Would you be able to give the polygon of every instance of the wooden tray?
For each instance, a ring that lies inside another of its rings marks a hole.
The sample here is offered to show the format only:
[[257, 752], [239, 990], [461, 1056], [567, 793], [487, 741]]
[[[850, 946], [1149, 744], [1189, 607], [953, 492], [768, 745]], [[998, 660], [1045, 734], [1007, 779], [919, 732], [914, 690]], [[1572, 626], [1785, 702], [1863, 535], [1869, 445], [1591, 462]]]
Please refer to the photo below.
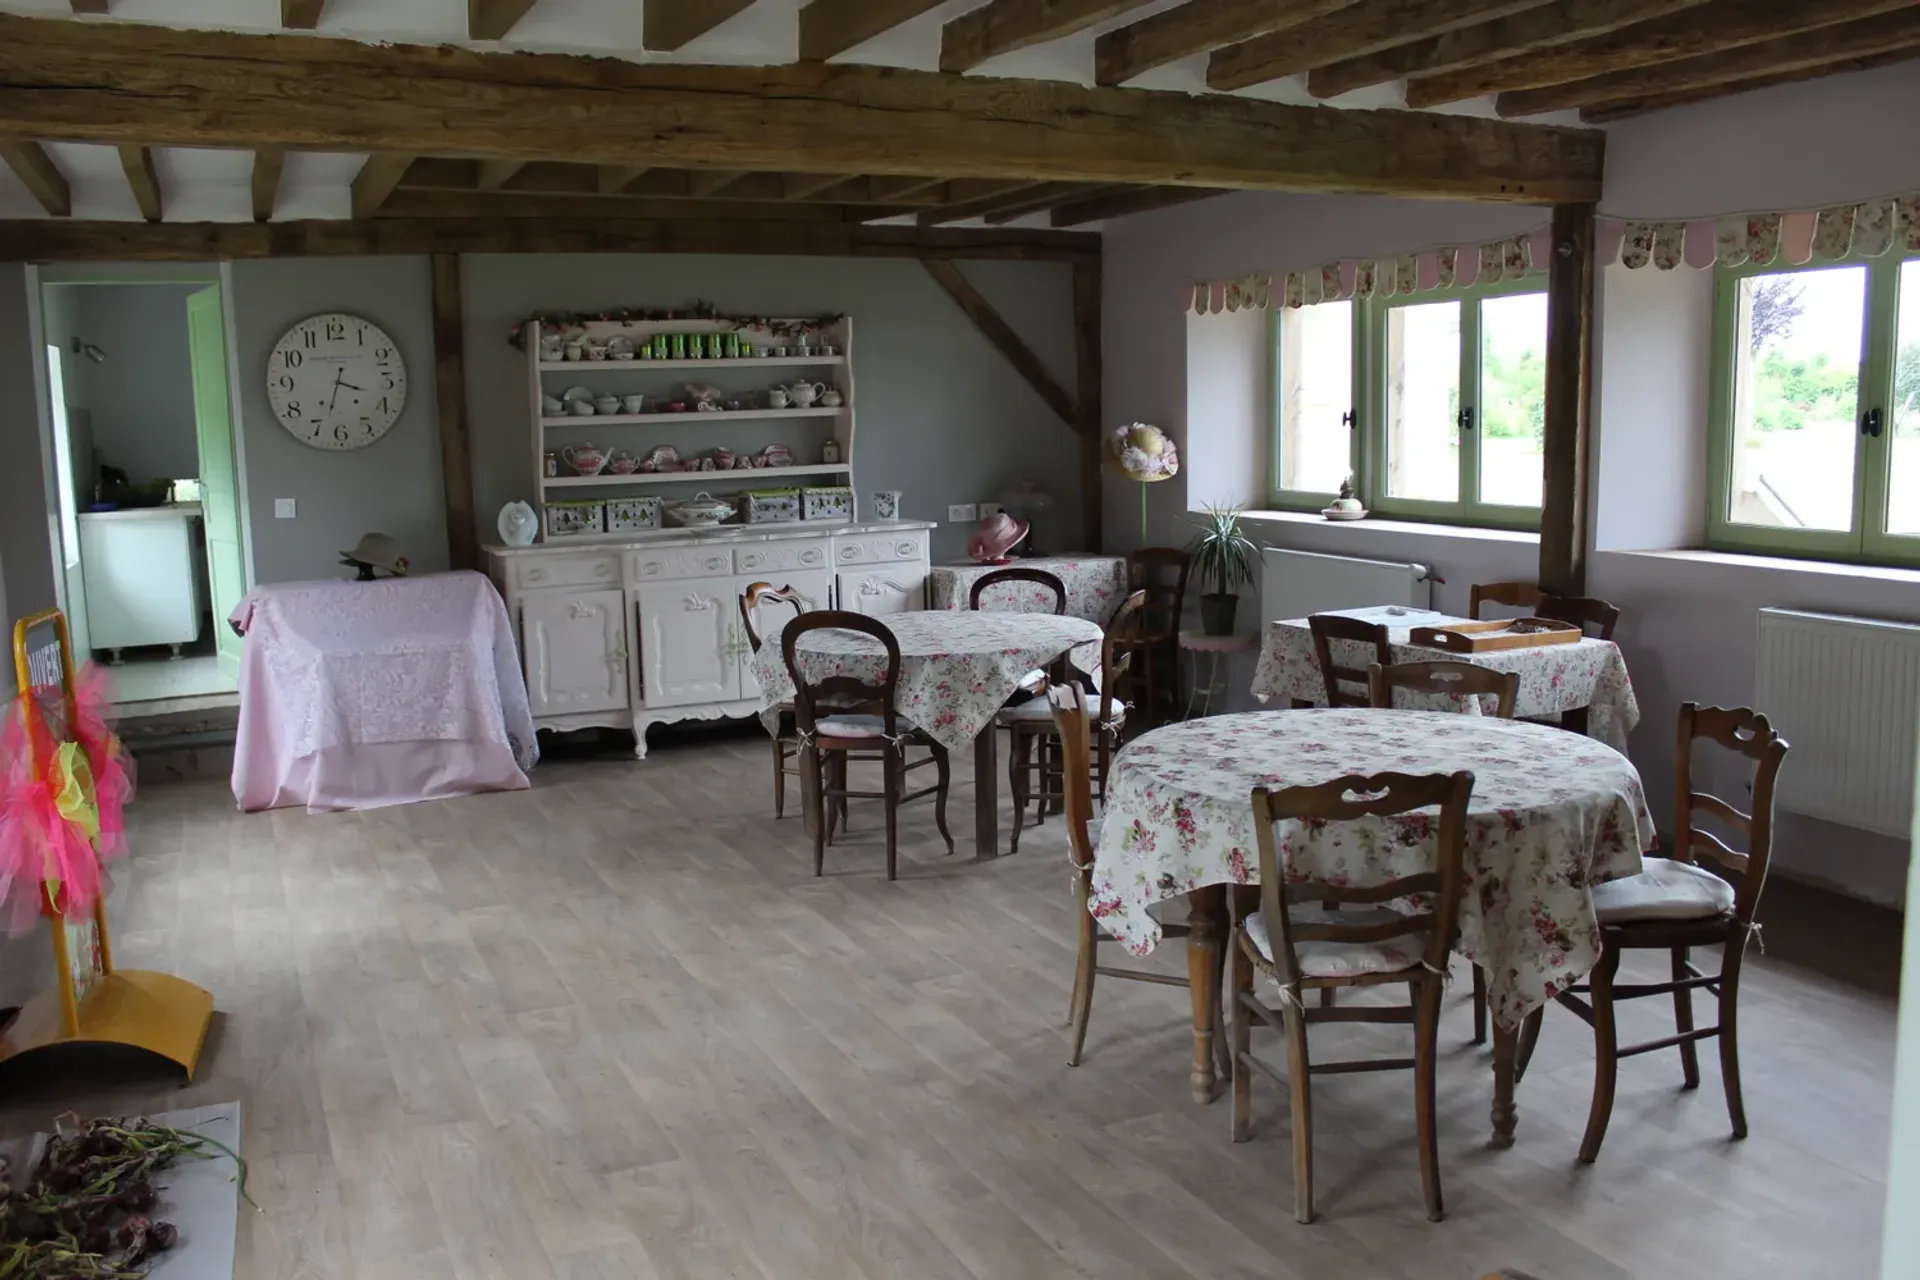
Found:
[[1528, 617], [1523, 618], [1454, 623], [1446, 627], [1415, 627], [1409, 631], [1409, 643], [1414, 646], [1431, 648], [1450, 653], [1469, 654], [1562, 644], [1576, 643], [1583, 638], [1583, 630], [1574, 625], [1554, 620]]

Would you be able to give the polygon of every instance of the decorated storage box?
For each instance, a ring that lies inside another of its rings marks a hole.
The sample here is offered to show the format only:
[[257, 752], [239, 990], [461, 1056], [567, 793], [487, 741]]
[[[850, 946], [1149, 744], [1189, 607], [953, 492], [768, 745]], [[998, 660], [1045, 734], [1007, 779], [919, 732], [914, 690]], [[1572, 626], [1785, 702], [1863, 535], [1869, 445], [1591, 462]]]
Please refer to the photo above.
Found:
[[611, 532], [654, 530], [661, 528], [661, 500], [657, 497], [634, 497], [606, 500], [606, 531]]
[[795, 522], [801, 519], [801, 490], [797, 488], [745, 491], [745, 521], [750, 524], [761, 524]]
[[854, 510], [853, 490], [846, 486], [824, 486], [820, 487], [808, 487], [802, 490], [802, 503], [803, 519], [810, 521], [847, 521], [852, 519]]
[[545, 534], [550, 539], [573, 537], [604, 532], [607, 503], [602, 500], [571, 500], [567, 501], [550, 501], [545, 504]]

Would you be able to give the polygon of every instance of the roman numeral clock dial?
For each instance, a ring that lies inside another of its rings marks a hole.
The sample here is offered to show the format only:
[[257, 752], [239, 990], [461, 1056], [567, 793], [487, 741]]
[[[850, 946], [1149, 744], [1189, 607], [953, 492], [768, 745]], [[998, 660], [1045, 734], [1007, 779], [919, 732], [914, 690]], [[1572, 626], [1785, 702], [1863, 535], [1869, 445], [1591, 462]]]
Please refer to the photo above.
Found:
[[271, 351], [267, 373], [269, 402], [279, 422], [295, 438], [313, 447], [337, 452], [362, 448], [379, 440], [395, 425], [405, 404], [407, 385], [405, 362], [391, 335], [369, 320], [342, 313], [324, 313], [307, 318], [289, 328]]

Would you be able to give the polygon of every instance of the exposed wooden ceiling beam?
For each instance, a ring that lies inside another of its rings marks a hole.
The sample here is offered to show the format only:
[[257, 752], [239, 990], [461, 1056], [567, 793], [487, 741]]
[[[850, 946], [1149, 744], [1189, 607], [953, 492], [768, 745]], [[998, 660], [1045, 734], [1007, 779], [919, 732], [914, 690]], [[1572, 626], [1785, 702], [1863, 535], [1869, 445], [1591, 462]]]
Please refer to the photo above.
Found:
[[944, 179], [917, 177], [896, 177], [874, 176], [869, 179], [870, 188], [876, 199], [887, 201], [904, 200], [925, 195], [947, 184]]
[[623, 191], [637, 179], [649, 171], [649, 166], [639, 165], [601, 165], [595, 167], [595, 191], [600, 194], [617, 194]]
[[475, 40], [501, 40], [521, 20], [536, 0], [467, 0], [469, 38]]
[[948, 22], [942, 30], [940, 70], [952, 73], [967, 71], [997, 56], [1068, 35], [1141, 6], [1149, 0], [992, 0]]
[[316, 30], [327, 0], [280, 0], [282, 28]]
[[107, 14], [109, 10], [110, 0], [70, 0], [71, 11], [76, 14]]
[[1036, 393], [1065, 421], [1077, 430], [1092, 430], [1091, 425], [1082, 421], [1077, 402], [1058, 382], [1040, 359], [990, 302], [953, 262], [927, 260], [922, 264], [935, 281], [957, 304], [991, 345], [998, 349]]
[[1104, 33], [1095, 41], [1095, 80], [1102, 86], [1116, 86], [1147, 71], [1182, 58], [1299, 25], [1353, 4], [1356, 0], [1298, 0], [1283, 7], [1270, 0], [1187, 0], [1185, 4]]
[[1695, 89], [1678, 91], [1596, 104], [1581, 110], [1582, 119], [1598, 123], [1611, 122], [1677, 106], [1688, 105], [1765, 88], [1843, 73], [1865, 71], [1888, 65], [1920, 59], [1920, 46], [1911, 46], [1874, 55], [1798, 68], [1794, 70]]
[[949, 201], [919, 214], [917, 220], [920, 226], [929, 226], [981, 216], [1024, 198], [1029, 193], [1040, 188], [1070, 187], [1070, 184], [1049, 183], [1038, 181], [1025, 180], [1013, 182], [987, 182], [970, 185], [958, 181], [948, 186]]
[[[864, 222], [911, 211], [899, 206], [837, 205], [814, 202], [788, 202], [777, 198], [756, 200], [659, 198], [640, 194], [598, 197], [591, 206], [595, 216], [614, 218], [705, 218], [786, 221]], [[535, 192], [511, 191], [490, 193], [408, 188], [402, 188], [391, 195], [375, 218], [565, 218], [579, 215], [582, 202], [575, 196]]]
[[369, 44], [301, 35], [193, 31], [0, 15], [0, 136], [117, 144], [292, 148], [523, 159], [551, 156], [557, 131], [574, 162], [710, 166], [776, 172], [829, 172], [1330, 191], [1547, 203], [1593, 199], [1600, 190], [1604, 134], [1466, 117], [1338, 110], [1249, 100], [819, 63], [766, 67], [686, 65]]
[[151, 149], [136, 145], [122, 144], [117, 149], [120, 162], [141, 215], [147, 222], [162, 221], [162, 202], [160, 189]]
[[1711, 53], [1902, 8], [1913, 0], [1826, 0], [1814, 5], [1802, 0], [1715, 0], [1669, 17], [1631, 26], [1610, 34], [1454, 72], [1410, 78], [1406, 86], [1407, 105], [1422, 108], [1498, 93], [1564, 83], [1657, 63]]
[[783, 174], [782, 179], [784, 198], [791, 201], [804, 201], [832, 188], [848, 184], [854, 175], [822, 174]]
[[1052, 227], [1065, 228], [1147, 212], [1226, 194], [1222, 191], [1187, 187], [1147, 187], [1060, 205], [1051, 210], [1050, 220]]
[[1363, 0], [1312, 22], [1228, 46], [1213, 53], [1208, 62], [1206, 83], [1215, 90], [1235, 90], [1305, 71], [1326, 64], [1504, 17], [1538, 4], [1541, 0]]
[[689, 196], [698, 198], [715, 196], [756, 176], [753, 171], [718, 170], [694, 170], [688, 175], [687, 192]]
[[916, 220], [923, 226], [934, 226], [976, 217], [984, 218], [1009, 210], [1032, 212], [1075, 197], [1088, 189], [1082, 184], [1059, 182], [1042, 182], [1023, 185], [1014, 190], [946, 205], [919, 213]]
[[643, 45], [650, 51], [675, 51], [751, 6], [755, 0], [644, 0]]
[[356, 218], [370, 217], [380, 209], [400, 183], [415, 158], [410, 155], [387, 155], [377, 154], [368, 157], [352, 184], [352, 210]]
[[1413, 75], [1442, 73], [1514, 57], [1620, 30], [1635, 23], [1657, 19], [1702, 4], [1706, 0], [1556, 0], [1551, 3], [1492, 21], [1313, 69], [1308, 75], [1307, 88], [1316, 98], [1327, 98]]
[[285, 152], [278, 148], [261, 148], [254, 151], [251, 178], [251, 200], [253, 217], [256, 221], [265, 222], [271, 219], [276, 203], [283, 170]]
[[16, 175], [49, 216], [68, 217], [71, 213], [71, 196], [69, 183], [41, 144], [31, 141], [9, 142], [0, 139], [0, 158]]
[[487, 160], [479, 163], [476, 188], [482, 191], [496, 191], [501, 189], [527, 166], [528, 162], [520, 160]]
[[1003, 225], [1034, 214], [1045, 213], [1063, 203], [1073, 203], [1111, 196], [1140, 189], [1117, 184], [1101, 185], [1078, 184], [1064, 193], [1039, 189], [1031, 194], [1032, 198], [982, 215], [982, 219], [989, 225]]
[[811, 0], [799, 13], [799, 55], [802, 60], [826, 60], [880, 35], [939, 6], [942, 0]]
[[1867, 19], [1742, 46], [1727, 51], [1678, 60], [1547, 87], [1503, 93], [1496, 100], [1496, 109], [1504, 116], [1524, 116], [1632, 97], [1708, 88], [1762, 75], [1777, 74], [1854, 57], [1868, 56], [1920, 42], [1920, 8], [1910, 8]]

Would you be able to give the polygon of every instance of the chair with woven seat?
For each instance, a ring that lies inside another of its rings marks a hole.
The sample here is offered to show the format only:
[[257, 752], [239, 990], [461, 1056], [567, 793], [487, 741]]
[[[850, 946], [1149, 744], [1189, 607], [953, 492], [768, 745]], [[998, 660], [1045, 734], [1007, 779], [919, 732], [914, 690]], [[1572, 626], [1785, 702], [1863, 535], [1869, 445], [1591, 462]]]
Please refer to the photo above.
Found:
[[1120, 691], [1149, 723], [1157, 723], [1164, 713], [1170, 719], [1177, 707], [1178, 640], [1193, 557], [1185, 548], [1147, 547], [1130, 551], [1126, 558], [1128, 596], [1137, 591], [1146, 591], [1146, 605], [1135, 637], [1128, 642], [1128, 650], [1139, 655], [1130, 670], [1125, 687]]
[[1367, 676], [1370, 705], [1375, 708], [1392, 709], [1394, 690], [1403, 689], [1421, 695], [1463, 697], [1493, 697], [1495, 701], [1494, 715], [1503, 719], [1512, 719], [1518, 692], [1519, 676], [1513, 672], [1502, 672], [1475, 664], [1448, 660], [1423, 662], [1369, 665]]
[[[955, 845], [945, 822], [950, 770], [947, 750], [897, 712], [896, 697], [902, 658], [897, 639], [881, 620], [848, 611], [820, 610], [804, 613], [786, 625], [781, 632], [782, 655], [795, 690], [795, 720], [800, 743], [800, 774], [814, 849], [814, 875], [823, 875], [825, 847], [833, 838], [835, 813], [849, 797], [885, 801], [886, 879], [896, 880], [898, 806], [931, 795], [935, 797], [935, 821], [951, 855]], [[837, 675], [809, 684], [795, 656], [801, 636], [824, 628], [858, 632], [880, 641], [887, 663], [880, 683], [871, 683], [853, 676]], [[846, 776], [851, 760], [879, 763], [883, 780], [881, 792], [851, 790]], [[930, 763], [936, 770], [936, 783], [917, 791], [904, 792], [907, 774]], [[916, 745], [930, 750], [927, 758], [908, 763], [906, 751]]]
[[[785, 778], [790, 775], [799, 778], [798, 754], [800, 742], [794, 720], [794, 703], [788, 700], [778, 705], [778, 729], [772, 737], [773, 785], [776, 819], [784, 816]], [[743, 626], [753, 653], [758, 654], [764, 641], [759, 626], [759, 609], [770, 605], [790, 605], [796, 618], [805, 613], [805, 604], [799, 592], [791, 586], [776, 588], [769, 582], [755, 582], [748, 585], [738, 601]]]
[[[993, 588], [1009, 583], [1029, 583], [1053, 595], [1053, 615], [1065, 615], [1067, 596], [1065, 585], [1058, 576], [1048, 571], [1022, 566], [1013, 566], [997, 569], [983, 575], [973, 583], [969, 593], [968, 608], [973, 611], [982, 611], [985, 594]], [[1031, 609], [1016, 608], [1016, 612], [1035, 612]]]
[[[1184, 977], [1135, 969], [1099, 965], [1096, 951], [1101, 942], [1111, 941], [1090, 910], [1094, 846], [1090, 752], [1090, 728], [1086, 693], [1065, 683], [1049, 690], [1048, 704], [1065, 763], [1065, 815], [1072, 868], [1077, 941], [1075, 977], [1070, 1002], [1070, 1066], [1080, 1065], [1096, 978], [1102, 976], [1122, 980], [1185, 987], [1190, 985]], [[1163, 922], [1161, 926], [1165, 938], [1185, 939], [1190, 931], [1185, 923]]]
[[1336, 661], [1333, 645], [1336, 641], [1367, 646], [1373, 651], [1369, 662], [1383, 666], [1392, 665], [1387, 626], [1337, 614], [1312, 614], [1308, 619], [1316, 656], [1322, 674], [1328, 707], [1367, 707], [1370, 702], [1367, 665], [1349, 666]]
[[1494, 604], [1511, 609], [1518, 609], [1529, 615], [1533, 614], [1546, 594], [1537, 584], [1525, 582], [1504, 581], [1470, 585], [1469, 618], [1480, 620], [1482, 604]]
[[[1474, 777], [1465, 770], [1448, 775], [1351, 775], [1318, 785], [1252, 791], [1252, 803], [1260, 863], [1260, 908], [1236, 923], [1230, 948], [1232, 1140], [1246, 1141], [1250, 1132], [1252, 1071], [1259, 1070], [1289, 1085], [1297, 1221], [1313, 1221], [1311, 1075], [1412, 1069], [1419, 1160], [1428, 1218], [1443, 1217], [1436, 1130], [1437, 1031], [1447, 964], [1458, 930], [1465, 822]], [[1389, 818], [1437, 806], [1434, 869], [1370, 884], [1316, 882], [1289, 884], [1279, 858], [1276, 824], [1300, 821], [1320, 823]], [[1310, 1060], [1307, 1027], [1318, 1022], [1410, 1024], [1414, 1031], [1413, 1057], [1315, 1063]], [[1408, 1004], [1308, 1007], [1305, 991], [1401, 984], [1409, 986]], [[1289, 1063], [1284, 1075], [1250, 1052], [1253, 1019], [1283, 1033]], [[1278, 986], [1279, 1008], [1265, 1006], [1255, 992], [1256, 971]], [[1417, 910], [1399, 911], [1387, 905], [1416, 895]]]
[[[1737, 1034], [1738, 988], [1745, 948], [1757, 928], [1755, 916], [1771, 857], [1774, 786], [1789, 746], [1763, 715], [1746, 708], [1702, 708], [1690, 702], [1680, 708], [1677, 755], [1676, 842], [1672, 858], [1647, 857], [1641, 875], [1596, 885], [1591, 893], [1601, 928], [1602, 956], [1588, 980], [1558, 995], [1556, 1000], [1594, 1028], [1596, 1053], [1595, 1086], [1579, 1157], [1584, 1164], [1595, 1161], [1610, 1121], [1619, 1059], [1677, 1046], [1686, 1089], [1699, 1086], [1696, 1042], [1718, 1037], [1722, 1075], [1733, 1138], [1744, 1139], [1748, 1129], [1741, 1089]], [[1750, 814], [1712, 794], [1693, 789], [1693, 753], [1701, 741], [1732, 752], [1752, 765]], [[1618, 1044], [1614, 1010], [1617, 1002], [1667, 994], [1673, 996], [1675, 1034], [1624, 1048]], [[1671, 979], [1666, 982], [1621, 984], [1615, 980], [1623, 954], [1633, 950], [1669, 951]], [[1695, 1029], [1691, 992], [1704, 987], [1718, 999], [1718, 1020], [1715, 1026]], [[1692, 947], [1722, 947], [1720, 972], [1709, 977], [1690, 959]], [[1538, 1036], [1539, 1012], [1525, 1026], [1515, 1066], [1523, 1073]], [[1703, 814], [1746, 843], [1742, 852], [1697, 824]], [[1695, 861], [1701, 854], [1730, 870], [1732, 879], [1724, 878]]]

